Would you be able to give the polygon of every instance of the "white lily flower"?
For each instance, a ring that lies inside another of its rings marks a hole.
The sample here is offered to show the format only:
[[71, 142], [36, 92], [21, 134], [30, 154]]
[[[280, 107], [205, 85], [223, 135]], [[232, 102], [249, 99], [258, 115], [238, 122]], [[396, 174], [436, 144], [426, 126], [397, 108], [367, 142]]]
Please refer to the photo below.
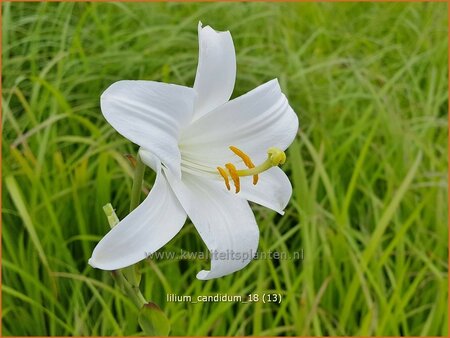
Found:
[[292, 188], [288, 178], [277, 165], [285, 161], [284, 150], [291, 144], [298, 130], [298, 119], [281, 90], [277, 80], [272, 80], [233, 100], [229, 100], [233, 91], [236, 74], [236, 58], [232, 38], [229, 32], [218, 32], [199, 23], [199, 62], [193, 88], [150, 81], [120, 81], [111, 85], [101, 96], [101, 109], [106, 119], [120, 134], [140, 146], [139, 154], [143, 162], [154, 170], [157, 175], [153, 188], [143, 202], [117, 225], [98, 243], [89, 261], [90, 266], [106, 270], [123, 268], [144, 259], [162, 247], [178, 233], [189, 216], [212, 255], [210, 271], [199, 271], [197, 278], [206, 280], [223, 276], [242, 269], [251, 261], [258, 247], [259, 230], [248, 201], [252, 201], [282, 213], [292, 194]]

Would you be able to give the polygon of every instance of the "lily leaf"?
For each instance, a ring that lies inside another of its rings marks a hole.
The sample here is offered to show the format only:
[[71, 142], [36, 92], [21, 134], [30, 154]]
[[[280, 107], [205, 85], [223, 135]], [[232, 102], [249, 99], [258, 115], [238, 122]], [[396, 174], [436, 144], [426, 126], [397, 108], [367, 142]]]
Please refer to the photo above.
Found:
[[170, 323], [168, 319], [164, 313], [159, 306], [152, 302], [149, 302], [142, 307], [139, 313], [138, 320], [140, 326], [143, 331], [146, 335], [153, 336], [168, 336], [170, 329]]

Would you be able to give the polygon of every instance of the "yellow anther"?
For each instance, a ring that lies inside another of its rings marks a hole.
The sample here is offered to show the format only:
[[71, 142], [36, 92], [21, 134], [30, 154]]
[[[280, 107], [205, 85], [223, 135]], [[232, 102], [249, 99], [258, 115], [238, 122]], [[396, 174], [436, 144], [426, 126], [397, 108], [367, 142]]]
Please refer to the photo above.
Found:
[[234, 186], [236, 189], [236, 195], [241, 189], [241, 182], [239, 178], [236, 167], [231, 163], [227, 163], [226, 165], [225, 163], [225, 168], [227, 168], [231, 178], [233, 180]]
[[259, 177], [257, 173], [256, 175], [253, 175], [253, 185], [256, 185], [258, 182]]
[[232, 179], [235, 186], [236, 191], [234, 192], [238, 193], [240, 190], [240, 179], [236, 168], [232, 163], [229, 163], [225, 164], [226, 169], [227, 168], [230, 175]]
[[[243, 160], [244, 164], [250, 169], [255, 167], [250, 157], [241, 150], [238, 148], [234, 146], [231, 146], [228, 148], [232, 151]], [[254, 175], [253, 176], [253, 184], [256, 185], [258, 181], [258, 174]]]
[[217, 169], [220, 174], [223, 178], [225, 182], [225, 184], [227, 188], [227, 190], [230, 190], [230, 185], [228, 177], [228, 174], [226, 170], [220, 167], [217, 167]]
[[225, 168], [217, 167], [218, 172], [222, 177], [228, 190], [230, 190], [229, 176], [232, 179], [237, 193], [240, 191], [240, 177], [249, 176], [253, 176], [253, 184], [256, 185], [258, 181], [258, 174], [262, 173], [272, 167], [284, 164], [286, 160], [286, 154], [279, 148], [272, 147], [267, 150], [268, 158], [264, 162], [257, 166], [255, 166], [248, 155], [236, 147], [230, 145], [229, 149], [243, 160], [244, 164], [249, 168], [247, 169], [238, 170], [232, 163], [225, 164]]
[[243, 160], [244, 164], [248, 166], [246, 167], [253, 168], [254, 166], [254, 165], [249, 156], [243, 152], [243, 151], [238, 148], [234, 146], [230, 146], [229, 149], [232, 151]]

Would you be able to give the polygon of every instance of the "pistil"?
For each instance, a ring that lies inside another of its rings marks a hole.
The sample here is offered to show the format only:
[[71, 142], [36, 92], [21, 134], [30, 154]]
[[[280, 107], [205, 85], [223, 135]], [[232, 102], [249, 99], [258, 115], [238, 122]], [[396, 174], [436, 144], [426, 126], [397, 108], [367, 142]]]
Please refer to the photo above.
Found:
[[253, 176], [253, 184], [256, 185], [258, 181], [258, 175], [275, 166], [278, 166], [284, 164], [286, 160], [286, 154], [280, 148], [272, 147], [267, 150], [268, 158], [264, 162], [257, 166], [254, 165], [250, 157], [241, 150], [231, 145], [230, 148], [235, 154], [241, 158], [248, 169], [238, 169], [231, 163], [225, 164], [225, 168], [221, 167], [217, 167], [218, 172], [224, 179], [227, 189], [230, 190], [229, 177], [232, 179], [235, 186], [236, 193], [240, 192], [240, 177]]

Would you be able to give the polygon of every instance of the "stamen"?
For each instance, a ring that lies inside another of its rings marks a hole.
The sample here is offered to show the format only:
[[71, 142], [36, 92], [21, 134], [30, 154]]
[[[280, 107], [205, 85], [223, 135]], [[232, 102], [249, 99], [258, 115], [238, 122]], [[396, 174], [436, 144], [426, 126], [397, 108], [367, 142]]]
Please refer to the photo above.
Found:
[[[232, 151], [243, 160], [244, 164], [250, 169], [255, 167], [250, 157], [241, 150], [236, 147], [232, 146], [231, 146], [228, 148]], [[253, 175], [253, 184], [256, 185], [258, 181], [258, 175], [256, 174], [257, 175]]]
[[230, 190], [230, 185], [227, 172], [222, 168], [221, 167], [217, 167], [217, 171], [218, 170], [220, 174], [223, 178], [225, 182], [225, 184], [227, 188], [227, 190]]
[[240, 190], [240, 182], [239, 175], [238, 175], [236, 167], [231, 163], [229, 163], [225, 164], [226, 169], [227, 168], [230, 175], [232, 179], [235, 186], [236, 191], [234, 192], [238, 193]]
[[258, 181], [258, 174], [262, 173], [270, 168], [284, 164], [286, 160], [286, 154], [282, 150], [275, 147], [272, 147], [267, 150], [268, 158], [264, 162], [257, 166], [255, 166], [248, 155], [236, 147], [230, 146], [230, 150], [232, 151], [243, 160], [244, 164], [249, 168], [247, 169], [238, 170], [232, 163], [225, 164], [225, 168], [217, 167], [218, 172], [224, 179], [227, 189], [230, 190], [229, 176], [232, 179], [237, 193], [240, 191], [240, 177], [253, 176], [253, 184], [256, 185]]

